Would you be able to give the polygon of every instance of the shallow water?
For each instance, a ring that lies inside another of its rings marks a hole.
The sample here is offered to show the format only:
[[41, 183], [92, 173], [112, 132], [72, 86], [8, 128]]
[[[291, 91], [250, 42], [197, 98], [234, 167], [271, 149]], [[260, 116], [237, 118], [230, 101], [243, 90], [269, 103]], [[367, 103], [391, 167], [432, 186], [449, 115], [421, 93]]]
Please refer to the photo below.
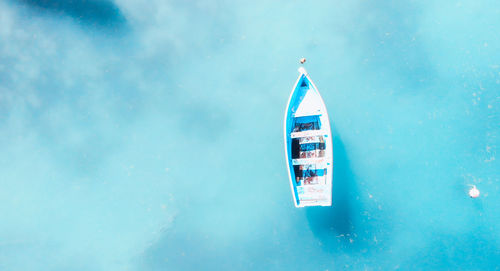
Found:
[[[500, 126], [500, 5], [497, 1], [351, 2], [255, 1], [242, 3], [231, 1], [82, 1], [7, 0], [0, 2], [0, 242], [0, 270], [419, 270], [491, 270], [497, 268], [500, 255], [500, 190], [497, 154]], [[322, 94], [332, 120], [334, 151], [333, 207], [294, 209], [286, 170], [282, 138], [282, 120], [288, 96], [297, 76], [298, 59], [307, 56], [306, 67]], [[475, 184], [481, 192], [479, 199], [468, 198], [469, 184]]]

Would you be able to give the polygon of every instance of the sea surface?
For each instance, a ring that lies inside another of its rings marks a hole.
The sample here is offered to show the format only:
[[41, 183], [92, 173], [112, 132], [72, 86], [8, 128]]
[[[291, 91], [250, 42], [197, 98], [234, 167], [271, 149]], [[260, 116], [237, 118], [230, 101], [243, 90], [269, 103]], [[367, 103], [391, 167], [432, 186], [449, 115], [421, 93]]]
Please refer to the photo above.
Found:
[[[0, 0], [0, 271], [47, 270], [97, 271], [200, 270], [500, 270], [500, 253], [500, 4], [497, 0], [429, 1], [229, 1], [195, 0], [186, 1]], [[283, 119], [286, 102], [298, 74], [299, 58], [306, 57], [305, 67], [322, 94], [332, 122], [334, 154], [333, 207], [294, 208], [283, 150]], [[482, 193], [477, 199], [467, 196], [472, 184]]]

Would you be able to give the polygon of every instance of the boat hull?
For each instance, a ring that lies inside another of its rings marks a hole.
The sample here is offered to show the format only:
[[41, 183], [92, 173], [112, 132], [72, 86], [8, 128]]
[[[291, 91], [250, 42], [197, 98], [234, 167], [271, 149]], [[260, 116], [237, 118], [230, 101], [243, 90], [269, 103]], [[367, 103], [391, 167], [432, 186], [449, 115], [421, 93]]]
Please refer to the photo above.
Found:
[[295, 207], [318, 206], [331, 206], [332, 202], [332, 193], [333, 159], [331, 129], [328, 114], [324, 103], [318, 90], [305, 70], [302, 68], [299, 69], [300, 74], [290, 95], [285, 113], [284, 126], [284, 130], [285, 152], [291, 190]]

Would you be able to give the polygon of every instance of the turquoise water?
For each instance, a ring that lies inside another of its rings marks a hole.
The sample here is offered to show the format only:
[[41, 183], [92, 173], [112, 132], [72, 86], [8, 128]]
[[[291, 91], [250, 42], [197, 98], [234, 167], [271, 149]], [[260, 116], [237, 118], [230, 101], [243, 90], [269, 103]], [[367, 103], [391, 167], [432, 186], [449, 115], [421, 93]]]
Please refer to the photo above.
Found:
[[[500, 267], [500, 194], [498, 153], [500, 125], [500, 4], [496, 1], [245, 1], [82, 1], [2, 0], [0, 10], [0, 270], [406, 270], [494, 270]], [[288, 179], [283, 148], [282, 125], [286, 101], [296, 79], [299, 57], [307, 57], [306, 67], [322, 94], [332, 122], [334, 151], [333, 207], [294, 209]], [[478, 199], [468, 197], [469, 184], [475, 184], [482, 194]]]

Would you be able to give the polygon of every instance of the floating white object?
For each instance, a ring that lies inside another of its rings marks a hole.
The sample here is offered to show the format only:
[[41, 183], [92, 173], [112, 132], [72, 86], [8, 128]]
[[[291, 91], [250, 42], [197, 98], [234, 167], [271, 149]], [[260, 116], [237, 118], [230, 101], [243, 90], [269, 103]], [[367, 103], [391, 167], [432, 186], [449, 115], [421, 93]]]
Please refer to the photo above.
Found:
[[332, 139], [331, 134], [330, 124], [325, 105], [315, 85], [304, 68], [300, 66], [299, 71], [299, 76], [290, 96], [285, 114], [284, 129], [285, 152], [291, 190], [295, 206], [297, 207], [316, 206], [331, 206], [332, 202], [332, 187], [333, 165]]
[[480, 192], [476, 187], [475, 185], [472, 185], [472, 187], [469, 191], [469, 195], [471, 198], [475, 198], [479, 197], [480, 193]]

